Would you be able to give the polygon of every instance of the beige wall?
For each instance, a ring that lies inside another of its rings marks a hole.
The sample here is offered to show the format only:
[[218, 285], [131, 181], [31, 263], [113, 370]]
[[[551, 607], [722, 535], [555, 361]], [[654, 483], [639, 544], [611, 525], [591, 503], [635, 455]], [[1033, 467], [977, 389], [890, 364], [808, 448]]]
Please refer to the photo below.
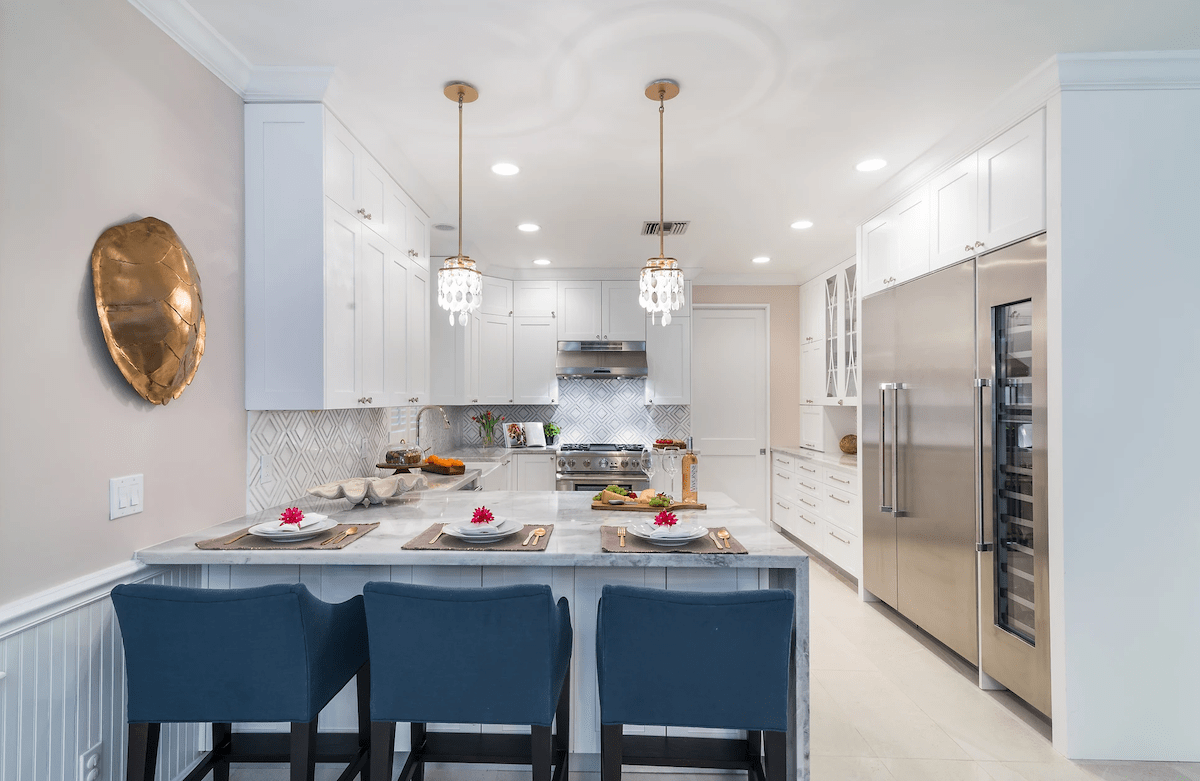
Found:
[[798, 286], [693, 286], [692, 302], [696, 304], [770, 304], [770, 438], [773, 445], [796, 446], [799, 441], [799, 410], [800, 294]]
[[[1, 0], [5, 30], [0, 62], [0, 305], [0, 604], [129, 559], [136, 549], [242, 514], [245, 502], [246, 414], [243, 409], [242, 245], [243, 239], [242, 100], [124, 0]], [[134, 393], [109, 357], [97, 323], [89, 256], [95, 240], [107, 227], [146, 216], [155, 216], [173, 225], [194, 257], [201, 279], [207, 326], [207, 349], [194, 381], [180, 399], [164, 407], [150, 405]], [[145, 474], [145, 512], [109, 522], [108, 478], [135, 473]]]

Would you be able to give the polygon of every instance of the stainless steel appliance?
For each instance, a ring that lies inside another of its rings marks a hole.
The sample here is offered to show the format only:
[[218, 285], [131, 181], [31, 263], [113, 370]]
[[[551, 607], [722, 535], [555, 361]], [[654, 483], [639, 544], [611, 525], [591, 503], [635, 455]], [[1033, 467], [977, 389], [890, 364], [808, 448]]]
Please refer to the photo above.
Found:
[[648, 367], [646, 355], [646, 343], [642, 341], [559, 341], [556, 361], [556, 376], [570, 378], [635, 378], [648, 376]]
[[631, 491], [640, 491], [650, 487], [649, 481], [642, 469], [642, 445], [633, 444], [592, 443], [588, 444], [563, 444], [558, 451], [556, 488], [560, 491], [581, 491], [595, 494], [610, 485], [616, 485]]
[[1044, 234], [880, 292], [863, 300], [863, 586], [1043, 713], [1050, 713], [1046, 463], [1046, 421], [1045, 238]]

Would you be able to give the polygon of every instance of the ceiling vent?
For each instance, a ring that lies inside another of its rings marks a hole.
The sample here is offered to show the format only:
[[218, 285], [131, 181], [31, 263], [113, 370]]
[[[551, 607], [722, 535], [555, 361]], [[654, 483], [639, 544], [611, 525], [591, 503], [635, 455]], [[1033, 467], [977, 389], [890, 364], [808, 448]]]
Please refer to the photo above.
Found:
[[[664, 221], [662, 224], [664, 235], [681, 235], [685, 233], [690, 223], [689, 221]], [[646, 236], [655, 236], [659, 235], [660, 222], [656, 221], [648, 221], [643, 224], [641, 235]]]

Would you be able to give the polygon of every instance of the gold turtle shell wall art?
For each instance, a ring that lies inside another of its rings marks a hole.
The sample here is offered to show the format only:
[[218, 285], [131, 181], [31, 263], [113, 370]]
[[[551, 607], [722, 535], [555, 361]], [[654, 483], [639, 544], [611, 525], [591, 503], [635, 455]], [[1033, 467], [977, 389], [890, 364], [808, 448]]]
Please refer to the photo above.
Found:
[[180, 396], [193, 379], [204, 353], [205, 330], [200, 279], [191, 256], [171, 225], [161, 220], [151, 217], [109, 228], [97, 239], [91, 256], [96, 305], [103, 334], [112, 360], [139, 395], [154, 404], [164, 405]]

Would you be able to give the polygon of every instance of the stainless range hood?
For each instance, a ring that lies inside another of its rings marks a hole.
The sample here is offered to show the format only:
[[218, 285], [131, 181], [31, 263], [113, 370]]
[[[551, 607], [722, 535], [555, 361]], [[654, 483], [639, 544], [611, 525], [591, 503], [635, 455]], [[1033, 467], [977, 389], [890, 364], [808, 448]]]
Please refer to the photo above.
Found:
[[592, 378], [635, 378], [648, 376], [645, 341], [559, 341], [556, 365], [556, 376], [561, 377]]

